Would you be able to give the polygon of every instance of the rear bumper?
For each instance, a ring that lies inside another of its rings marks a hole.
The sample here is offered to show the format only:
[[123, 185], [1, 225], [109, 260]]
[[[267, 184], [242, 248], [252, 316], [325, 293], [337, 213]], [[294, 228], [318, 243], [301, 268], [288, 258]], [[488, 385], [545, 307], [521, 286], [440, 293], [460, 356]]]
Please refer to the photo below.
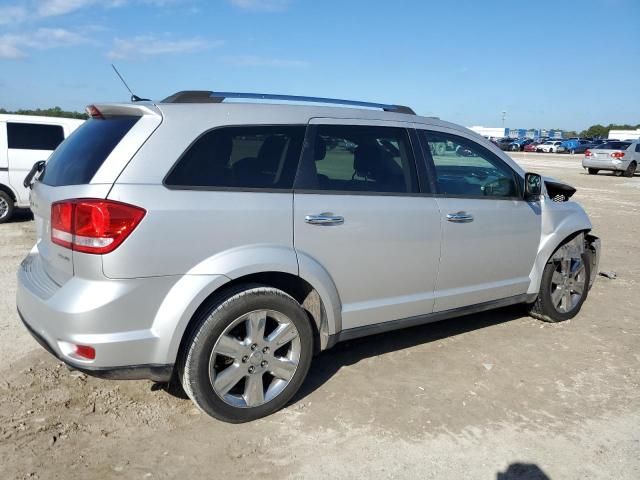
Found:
[[20, 310], [17, 311], [23, 323], [29, 332], [39, 344], [55, 357], [62, 361], [70, 367], [92, 376], [106, 379], [129, 380], [134, 380], [147, 379], [159, 382], [168, 382], [173, 374], [174, 364], [162, 365], [136, 365], [113, 367], [94, 367], [85, 365], [81, 366], [70, 362], [69, 359], [58, 354], [52, 346], [26, 322]]
[[591, 168], [603, 170], [613, 170], [611, 171], [619, 170], [623, 171], [627, 169], [631, 161], [630, 160], [624, 161], [608, 160], [604, 160], [592, 159], [585, 157], [582, 161], [583, 168]]
[[[16, 301], [19, 314], [26, 327], [41, 345], [62, 361], [72, 367], [92, 375], [106, 378], [166, 380], [170, 376], [175, 358], [168, 354], [168, 340], [154, 333], [154, 320], [161, 305], [168, 292], [180, 277], [168, 277], [97, 281], [73, 277], [63, 285], [57, 285], [44, 271], [36, 248], [19, 267]], [[68, 344], [88, 345], [94, 348], [96, 355], [94, 360], [83, 360], [69, 355]]]

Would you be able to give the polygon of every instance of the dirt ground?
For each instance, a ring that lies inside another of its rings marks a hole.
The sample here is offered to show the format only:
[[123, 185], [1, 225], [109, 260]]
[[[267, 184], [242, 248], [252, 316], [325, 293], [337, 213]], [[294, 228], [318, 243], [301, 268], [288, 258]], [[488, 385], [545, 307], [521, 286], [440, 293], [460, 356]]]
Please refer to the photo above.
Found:
[[71, 372], [38, 346], [22, 326], [15, 311], [15, 271], [34, 241], [33, 223], [26, 214], [10, 224], [0, 225], [0, 470], [0, 479], [47, 478], [101, 479], [106, 478], [238, 478], [256, 474], [268, 478], [389, 478], [552, 479], [640, 479], [640, 319], [639, 307], [640, 259], [637, 240], [640, 233], [640, 176], [630, 179], [607, 175], [587, 176], [580, 166], [580, 157], [514, 154], [525, 168], [568, 181], [579, 189], [574, 198], [585, 206], [604, 245], [600, 271], [616, 271], [618, 279], [599, 277], [579, 317], [562, 324], [545, 324], [523, 315], [522, 310], [514, 307], [344, 343], [316, 358], [303, 390], [286, 409], [265, 419], [244, 425], [227, 425], [204, 416], [188, 400], [176, 397], [149, 381], [104, 381]]

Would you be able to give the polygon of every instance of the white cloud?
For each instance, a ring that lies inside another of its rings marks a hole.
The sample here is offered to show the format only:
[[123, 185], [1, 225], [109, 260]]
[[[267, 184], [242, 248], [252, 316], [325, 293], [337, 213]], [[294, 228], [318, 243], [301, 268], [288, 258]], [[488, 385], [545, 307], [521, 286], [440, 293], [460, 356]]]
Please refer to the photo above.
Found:
[[37, 12], [39, 16], [44, 17], [57, 16], [64, 15], [89, 6], [92, 4], [96, 3], [96, 0], [41, 0], [38, 6]]
[[160, 38], [150, 35], [145, 35], [126, 39], [118, 38], [114, 39], [112, 49], [108, 52], [107, 57], [114, 59], [124, 59], [146, 57], [158, 55], [166, 55], [175, 54], [188, 53], [222, 45], [222, 41], [211, 41], [199, 38], [183, 39], [174, 39], [170, 37], [164, 37]]
[[230, 56], [222, 58], [225, 62], [238, 67], [263, 67], [286, 68], [301, 68], [308, 67], [311, 63], [301, 60], [290, 59], [272, 58], [256, 56]]
[[5, 6], [0, 6], [0, 25], [8, 25], [21, 22], [27, 18], [27, 9], [22, 5], [9, 5]]
[[18, 34], [5, 34], [0, 36], [0, 58], [4, 58], [13, 59], [27, 56], [29, 51], [34, 50], [45, 50], [53, 48], [73, 46], [89, 42], [89, 39], [78, 33], [60, 28], [41, 28], [33, 32]]
[[0, 25], [8, 25], [25, 21], [29, 19], [38, 19], [65, 15], [91, 6], [106, 8], [113, 8], [122, 7], [137, 3], [159, 8], [173, 6], [183, 3], [192, 3], [193, 0], [26, 0], [12, 5], [0, 6]]
[[230, 0], [232, 5], [238, 8], [249, 11], [258, 12], [273, 12], [285, 10], [291, 2], [291, 0]]

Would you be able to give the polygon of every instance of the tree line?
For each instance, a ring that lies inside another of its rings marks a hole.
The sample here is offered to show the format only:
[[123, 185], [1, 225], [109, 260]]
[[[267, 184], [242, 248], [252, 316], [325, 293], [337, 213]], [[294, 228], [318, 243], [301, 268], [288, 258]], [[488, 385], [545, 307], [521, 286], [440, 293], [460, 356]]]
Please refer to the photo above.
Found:
[[572, 131], [564, 131], [564, 136], [567, 137], [594, 138], [607, 138], [610, 130], [633, 130], [640, 129], [640, 124], [633, 125], [627, 124], [610, 124], [606, 126], [600, 124], [596, 124], [580, 132]]
[[89, 118], [87, 114], [83, 112], [69, 111], [62, 110], [59, 106], [45, 109], [21, 109], [13, 111], [10, 111], [4, 108], [0, 108], [0, 114], [9, 114], [30, 115], [43, 116], [60, 117], [78, 119], [87, 119]]

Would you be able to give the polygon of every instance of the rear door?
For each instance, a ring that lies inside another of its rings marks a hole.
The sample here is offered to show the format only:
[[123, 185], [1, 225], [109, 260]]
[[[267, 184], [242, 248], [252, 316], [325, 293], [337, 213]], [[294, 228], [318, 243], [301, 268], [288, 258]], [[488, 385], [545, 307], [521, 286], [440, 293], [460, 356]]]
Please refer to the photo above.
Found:
[[74, 275], [74, 255], [87, 255], [77, 253], [53, 243], [51, 239], [51, 204], [57, 201], [78, 198], [106, 198], [114, 180], [118, 173], [112, 173], [111, 181], [96, 182], [97, 172], [109, 168], [107, 158], [114, 165], [130, 159], [140, 145], [140, 140], [128, 141], [126, 139], [143, 133], [146, 138], [160, 121], [160, 116], [150, 122], [144, 122], [139, 114], [135, 115], [107, 116], [88, 120], [76, 132], [61, 144], [51, 156], [44, 171], [33, 185], [31, 195], [31, 205], [36, 225], [38, 250], [46, 271], [53, 280], [60, 285]]
[[28, 205], [28, 190], [24, 188], [23, 183], [24, 179], [31, 169], [34, 163], [41, 160], [46, 160], [64, 139], [64, 130], [61, 125], [30, 122], [7, 121], [8, 165], [9, 181], [18, 197], [18, 205]]
[[[442, 129], [420, 131], [426, 153], [432, 160], [429, 165], [437, 184], [437, 202], [442, 213], [442, 241], [440, 271], [437, 282], [434, 311], [438, 312], [525, 294], [530, 284], [529, 276], [537, 254], [541, 232], [541, 219], [539, 205], [524, 201], [520, 192], [520, 178], [503, 160], [483, 146], [457, 132]], [[441, 146], [450, 145], [446, 150]]]
[[314, 262], [324, 268], [333, 279], [342, 303], [342, 330], [430, 313], [433, 308], [433, 296], [440, 253], [440, 215], [435, 198], [420, 194], [411, 132], [401, 123], [319, 118], [310, 122], [307, 146], [294, 193], [294, 239], [301, 274], [312, 269]]

